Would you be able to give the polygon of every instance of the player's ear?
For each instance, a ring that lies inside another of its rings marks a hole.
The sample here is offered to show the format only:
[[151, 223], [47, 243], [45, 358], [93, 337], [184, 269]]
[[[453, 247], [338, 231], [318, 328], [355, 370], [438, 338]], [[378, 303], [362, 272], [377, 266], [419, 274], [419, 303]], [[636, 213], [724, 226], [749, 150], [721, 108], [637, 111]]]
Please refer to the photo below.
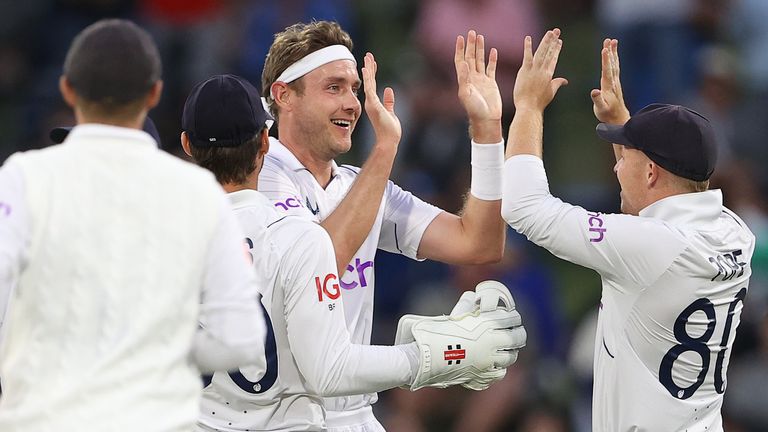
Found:
[[146, 106], [148, 110], [153, 108], [158, 105], [161, 97], [163, 86], [163, 80], [158, 80], [151, 88], [148, 94]]
[[656, 185], [659, 179], [661, 169], [656, 163], [652, 161], [647, 161], [647, 167], [645, 175], [646, 179], [646, 184], [649, 189]]
[[62, 75], [59, 80], [59, 88], [63, 98], [65, 102], [69, 107], [74, 108], [77, 99], [76, 94], [74, 89], [69, 82], [66, 76]]
[[283, 82], [276, 82], [271, 85], [270, 89], [273, 96], [274, 102], [277, 106], [285, 109], [290, 101], [290, 92], [287, 84]]
[[190, 142], [186, 133], [186, 132], [182, 131], [181, 134], [180, 138], [182, 147], [184, 151], [188, 156], [192, 157], [190, 146]]
[[270, 142], [269, 144], [269, 139], [268, 128], [264, 127], [260, 133], [260, 137], [261, 145], [258, 152], [258, 157], [263, 158], [268, 153]]

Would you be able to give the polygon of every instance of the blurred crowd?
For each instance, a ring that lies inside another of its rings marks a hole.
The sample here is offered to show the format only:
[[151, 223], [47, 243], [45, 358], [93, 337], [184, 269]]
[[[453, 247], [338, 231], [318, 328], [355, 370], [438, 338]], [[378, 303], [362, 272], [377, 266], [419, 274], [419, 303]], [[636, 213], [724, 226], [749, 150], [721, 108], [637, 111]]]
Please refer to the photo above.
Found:
[[[370, 50], [379, 61], [379, 82], [395, 88], [397, 112], [404, 130], [393, 180], [420, 197], [450, 211], [458, 211], [469, 184], [469, 142], [467, 120], [457, 98], [453, 54], [455, 37], [473, 28], [486, 37], [486, 45], [499, 49], [497, 78], [505, 104], [504, 121], [507, 125], [513, 116], [512, 90], [526, 34], [538, 41], [546, 28], [561, 27], [565, 43], [557, 74], [570, 80], [546, 114], [545, 159], [554, 195], [596, 211], [618, 212], [618, 186], [612, 173], [613, 151], [595, 137], [589, 90], [599, 86], [599, 52], [603, 37], [618, 38], [624, 91], [632, 113], [651, 102], [680, 103], [701, 112], [714, 123], [720, 136], [720, 157], [712, 186], [724, 190], [726, 205], [743, 217], [757, 237], [752, 280], [731, 358], [724, 411], [728, 432], [768, 431], [768, 411], [759, 393], [768, 386], [768, 174], [768, 157], [768, 25], [768, 0], [279, 0], [26, 0], [0, 2], [0, 163], [13, 152], [51, 145], [49, 129], [75, 122], [58, 93], [58, 81], [69, 42], [84, 27], [102, 17], [133, 18], [156, 38], [163, 58], [165, 88], [161, 104], [150, 113], [160, 132], [163, 150], [183, 157], [179, 142], [181, 110], [193, 84], [215, 73], [236, 73], [259, 85], [262, 66], [274, 33], [295, 22], [322, 19], [336, 20], [353, 36], [357, 59]], [[375, 408], [383, 424], [391, 431], [589, 431], [594, 330], [601, 285], [595, 273], [558, 260], [511, 231], [504, 260], [497, 265], [464, 267], [413, 261], [380, 252], [376, 262], [377, 292], [374, 343], [391, 343], [401, 313], [439, 314], [448, 312], [460, 293], [484, 279], [499, 279], [511, 289], [529, 331], [529, 346], [504, 380], [480, 394], [461, 389], [384, 392]], [[365, 119], [358, 126], [354, 148], [342, 161], [360, 165], [366, 156], [374, 134]]]

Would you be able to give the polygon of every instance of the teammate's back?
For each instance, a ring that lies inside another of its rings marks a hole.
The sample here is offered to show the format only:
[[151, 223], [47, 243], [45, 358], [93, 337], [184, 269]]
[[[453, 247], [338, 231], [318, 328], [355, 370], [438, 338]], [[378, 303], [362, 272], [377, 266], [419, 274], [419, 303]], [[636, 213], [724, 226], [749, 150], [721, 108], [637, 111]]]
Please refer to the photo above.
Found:
[[[30, 427], [48, 411], [61, 421], [98, 411], [113, 425], [127, 426], [132, 419], [155, 418], [172, 426], [178, 409], [196, 412], [197, 372], [188, 359], [196, 323], [206, 251], [218, 221], [221, 194], [211, 174], [160, 152], [146, 134], [142, 143], [121, 129], [98, 126], [81, 126], [63, 146], [15, 156], [8, 162], [22, 168], [31, 225], [28, 265], [21, 276], [6, 319], [5, 338], [0, 365], [4, 391], [0, 420], [14, 416], [27, 417]], [[111, 137], [100, 134], [112, 128], [128, 136]], [[144, 395], [144, 404], [136, 405], [137, 395]], [[103, 392], [118, 387], [120, 392]]]
[[189, 431], [196, 417], [200, 392], [200, 371], [229, 370], [247, 364], [264, 366], [263, 346], [265, 327], [257, 300], [257, 286], [242, 250], [242, 236], [221, 189], [209, 173], [161, 152], [152, 136], [139, 130], [148, 110], [158, 103], [162, 87], [159, 55], [150, 35], [128, 20], [101, 20], [77, 35], [68, 53], [60, 86], [65, 101], [74, 108], [78, 124], [60, 146], [14, 155], [0, 169], [0, 306], [7, 313], [1, 327], [0, 365], [3, 393], [0, 403], [0, 431], [101, 431], [117, 430], [154, 432]]

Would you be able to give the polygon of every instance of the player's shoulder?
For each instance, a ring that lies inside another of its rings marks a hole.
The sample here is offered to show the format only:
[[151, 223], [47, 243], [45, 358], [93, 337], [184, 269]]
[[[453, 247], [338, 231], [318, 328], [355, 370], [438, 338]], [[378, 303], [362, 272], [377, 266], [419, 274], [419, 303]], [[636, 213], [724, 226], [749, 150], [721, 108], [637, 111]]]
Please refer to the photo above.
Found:
[[248, 189], [229, 193], [227, 195], [231, 207], [245, 229], [266, 229], [267, 226], [280, 217], [280, 216], [271, 203], [263, 194], [257, 191]]
[[755, 235], [741, 217], [727, 207], [723, 206], [722, 211], [721, 218], [725, 220], [740, 236], [750, 239], [753, 244], [755, 241]]
[[327, 231], [317, 223], [309, 219], [295, 215], [284, 215], [267, 223], [267, 230], [271, 235], [276, 244], [283, 249], [288, 249], [296, 247], [303, 248], [311, 248], [316, 247], [331, 241]]
[[68, 147], [61, 145], [56, 145], [41, 149], [34, 149], [21, 152], [17, 152], [8, 157], [4, 164], [10, 165], [13, 164], [23, 167], [33, 164], [45, 163], [47, 161], [55, 162], [60, 159], [66, 156], [68, 152]]

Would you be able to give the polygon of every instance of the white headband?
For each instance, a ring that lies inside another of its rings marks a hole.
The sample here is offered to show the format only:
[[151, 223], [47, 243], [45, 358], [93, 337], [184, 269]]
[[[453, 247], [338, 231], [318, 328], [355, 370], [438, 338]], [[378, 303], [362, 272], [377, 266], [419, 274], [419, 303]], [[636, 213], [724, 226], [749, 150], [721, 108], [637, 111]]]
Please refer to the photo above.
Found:
[[[332, 45], [310, 53], [296, 62], [283, 71], [275, 81], [289, 83], [298, 79], [317, 68], [331, 62], [339, 60], [350, 60], [357, 65], [355, 58], [346, 46], [342, 45]], [[274, 95], [270, 86], [270, 95], [274, 100]]]

